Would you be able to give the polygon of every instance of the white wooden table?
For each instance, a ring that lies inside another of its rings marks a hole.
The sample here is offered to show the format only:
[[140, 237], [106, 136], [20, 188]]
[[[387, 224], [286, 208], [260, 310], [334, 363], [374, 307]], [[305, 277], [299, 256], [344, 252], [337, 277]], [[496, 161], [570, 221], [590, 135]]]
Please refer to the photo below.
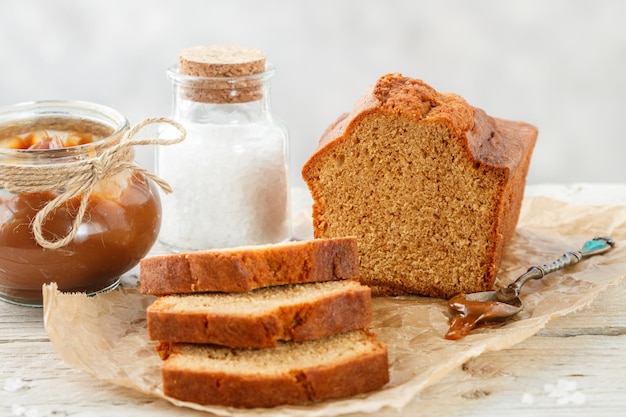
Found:
[[[576, 313], [554, 320], [538, 334], [507, 350], [487, 353], [466, 363], [426, 390], [401, 411], [387, 409], [375, 415], [380, 416], [531, 416], [626, 416], [626, 280], [600, 295], [591, 305]], [[53, 349], [44, 330], [41, 309], [20, 307], [0, 302], [0, 416], [58, 417], [63, 416], [206, 416], [206, 413], [176, 407], [165, 401], [103, 382], [65, 365]], [[526, 195], [545, 195], [582, 204], [626, 205], [626, 185], [594, 184], [579, 184], [566, 186], [537, 185], [528, 187]]]

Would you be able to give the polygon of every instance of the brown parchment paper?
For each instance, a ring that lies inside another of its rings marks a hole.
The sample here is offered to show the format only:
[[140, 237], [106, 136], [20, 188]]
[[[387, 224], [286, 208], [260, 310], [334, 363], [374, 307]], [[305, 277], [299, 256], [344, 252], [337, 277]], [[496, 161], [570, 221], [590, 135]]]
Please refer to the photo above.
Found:
[[372, 330], [389, 346], [390, 382], [379, 391], [355, 397], [299, 406], [283, 406], [267, 410], [243, 410], [214, 406], [205, 407], [168, 398], [162, 392], [160, 378], [160, 360], [148, 338], [144, 310], [155, 298], [139, 294], [131, 276], [119, 289], [89, 298], [82, 294], [58, 293], [55, 284], [44, 286], [44, 322], [51, 342], [65, 362], [100, 379], [166, 399], [175, 405], [202, 410], [221, 416], [333, 416], [355, 412], [373, 413], [384, 407], [401, 408], [417, 396], [422, 389], [438, 380], [451, 370], [483, 352], [507, 348], [531, 336], [544, 327], [550, 319], [572, 312], [588, 304], [602, 291], [626, 275], [626, 206], [598, 207], [573, 205], [542, 197], [525, 198], [516, 234], [506, 252], [496, 286], [505, 286], [527, 270], [530, 266], [551, 263], [568, 250], [580, 250], [585, 241], [599, 235], [611, 235], [617, 242], [616, 248], [607, 254], [591, 258], [568, 269], [550, 274], [542, 280], [528, 283], [522, 293], [525, 309], [513, 320], [498, 327], [483, 328], [459, 342], [444, 340], [450, 316], [445, 300], [416, 297], [378, 298], [373, 299], [373, 317]]

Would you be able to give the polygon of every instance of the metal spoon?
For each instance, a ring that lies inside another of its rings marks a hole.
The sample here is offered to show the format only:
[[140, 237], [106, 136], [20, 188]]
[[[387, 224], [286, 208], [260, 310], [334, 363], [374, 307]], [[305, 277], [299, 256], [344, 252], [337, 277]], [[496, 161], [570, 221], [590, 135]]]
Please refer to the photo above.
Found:
[[538, 280], [550, 273], [578, 263], [592, 256], [605, 253], [615, 246], [615, 241], [609, 237], [598, 237], [586, 242], [580, 251], [569, 251], [553, 263], [540, 266], [534, 266], [508, 286], [499, 290], [456, 295], [449, 302], [449, 306], [455, 313], [445, 338], [453, 340], [459, 339], [468, 335], [479, 323], [489, 321], [502, 321], [520, 312], [523, 307], [522, 301], [519, 296], [522, 286], [530, 280]]

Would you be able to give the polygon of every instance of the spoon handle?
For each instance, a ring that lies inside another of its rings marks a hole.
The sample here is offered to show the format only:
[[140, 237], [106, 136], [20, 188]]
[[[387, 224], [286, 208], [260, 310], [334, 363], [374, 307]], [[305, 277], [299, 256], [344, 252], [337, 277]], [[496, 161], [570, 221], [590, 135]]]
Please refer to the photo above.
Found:
[[615, 246], [615, 241], [609, 237], [597, 237], [586, 242], [580, 251], [568, 251], [560, 258], [552, 263], [540, 266], [533, 266], [524, 274], [519, 277], [516, 281], [509, 285], [507, 293], [513, 292], [518, 296], [522, 286], [528, 281], [532, 279], [541, 279], [546, 275], [569, 266], [574, 265], [585, 259], [595, 255], [602, 254], [608, 251]]

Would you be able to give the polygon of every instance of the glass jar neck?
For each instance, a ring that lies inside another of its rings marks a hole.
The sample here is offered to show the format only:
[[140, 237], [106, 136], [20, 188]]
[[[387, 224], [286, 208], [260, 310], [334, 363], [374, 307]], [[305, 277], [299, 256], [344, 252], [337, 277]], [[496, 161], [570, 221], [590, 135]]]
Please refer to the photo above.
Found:
[[176, 68], [169, 69], [168, 76], [173, 84], [173, 105], [172, 112], [175, 119], [182, 122], [216, 124], [243, 124], [261, 122], [271, 119], [270, 98], [270, 80], [274, 73], [273, 67], [268, 63], [265, 72], [249, 76], [212, 78], [189, 76], [178, 73]]

